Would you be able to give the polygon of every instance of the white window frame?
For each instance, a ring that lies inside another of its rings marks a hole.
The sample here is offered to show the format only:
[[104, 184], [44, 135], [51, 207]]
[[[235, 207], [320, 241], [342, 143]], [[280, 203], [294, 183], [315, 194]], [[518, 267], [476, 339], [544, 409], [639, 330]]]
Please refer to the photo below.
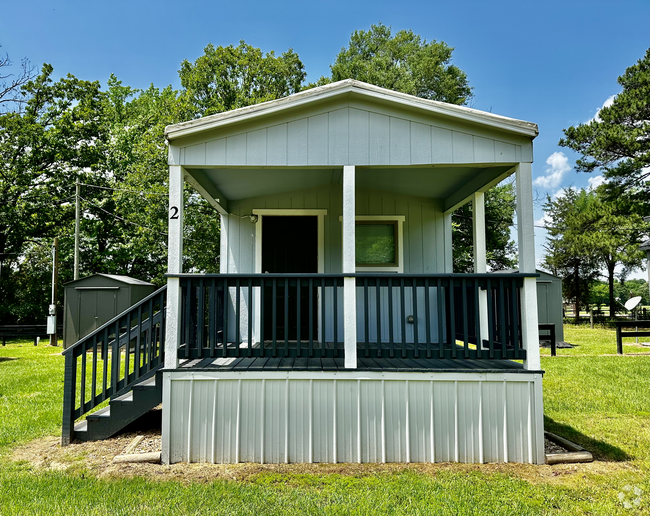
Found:
[[[405, 217], [404, 215], [355, 215], [355, 222], [371, 221], [376, 222], [397, 223], [397, 239], [396, 244], [397, 248], [396, 252], [397, 256], [397, 266], [355, 266], [356, 272], [385, 272], [404, 273], [404, 252], [403, 237], [404, 233], [403, 228]], [[342, 222], [342, 215], [338, 218]]]

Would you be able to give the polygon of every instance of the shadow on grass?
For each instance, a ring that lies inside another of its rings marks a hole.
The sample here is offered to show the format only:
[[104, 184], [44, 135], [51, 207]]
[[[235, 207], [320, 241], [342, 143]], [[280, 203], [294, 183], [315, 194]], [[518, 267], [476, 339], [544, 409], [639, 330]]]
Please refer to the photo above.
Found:
[[559, 423], [544, 415], [544, 429], [583, 447], [593, 455], [595, 460], [615, 462], [622, 462], [631, 460], [634, 458], [621, 449], [606, 442], [592, 438], [580, 432], [568, 425]]
[[0, 362], [7, 361], [11, 361], [16, 360], [19, 358], [15, 357], [0, 357]]

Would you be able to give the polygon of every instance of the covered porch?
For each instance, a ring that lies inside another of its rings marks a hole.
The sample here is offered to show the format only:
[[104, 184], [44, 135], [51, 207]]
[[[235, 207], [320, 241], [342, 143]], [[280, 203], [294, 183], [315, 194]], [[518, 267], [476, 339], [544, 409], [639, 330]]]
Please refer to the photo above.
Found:
[[[537, 324], [531, 167], [536, 125], [465, 108], [426, 101], [354, 81], [344, 81], [271, 102], [172, 126], [165, 131], [170, 144], [169, 263], [163, 379], [163, 460], [168, 461], [378, 461], [382, 460], [543, 461], [542, 397]], [[516, 180], [519, 273], [487, 273], [486, 262], [484, 192], [512, 174]], [[183, 188], [186, 181], [221, 214], [221, 274], [195, 274], [183, 270]], [[452, 214], [462, 203], [473, 202], [474, 274], [453, 274]], [[393, 430], [402, 435], [388, 445]], [[416, 453], [412, 438], [423, 443]]]

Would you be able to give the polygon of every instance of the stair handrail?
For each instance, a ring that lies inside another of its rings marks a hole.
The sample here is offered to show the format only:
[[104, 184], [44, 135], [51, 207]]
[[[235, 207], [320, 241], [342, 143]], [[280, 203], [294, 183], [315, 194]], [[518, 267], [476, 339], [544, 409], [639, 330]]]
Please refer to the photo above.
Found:
[[[62, 445], [68, 445], [73, 438], [75, 421], [104, 401], [128, 392], [134, 384], [153, 374], [164, 362], [165, 311], [167, 286], [165, 285], [111, 319], [63, 351], [65, 358], [62, 434]], [[90, 368], [91, 380], [90, 396], [86, 398], [87, 385], [86, 378], [89, 351], [92, 351]], [[100, 370], [98, 366], [100, 350], [102, 364], [101, 391], [97, 394], [98, 378]], [[80, 388], [77, 390], [77, 363], [80, 358], [81, 364]], [[122, 347], [125, 347], [125, 355], [129, 360], [125, 361], [122, 368], [121, 359]], [[130, 368], [130, 356], [132, 349], [134, 354], [132, 372]], [[108, 368], [109, 348], [111, 349], [110, 362], [110, 372]], [[144, 313], [148, 313], [147, 317], [143, 320]], [[135, 340], [135, 345], [131, 345], [131, 340]], [[154, 313], [156, 305], [159, 309]], [[137, 324], [131, 323], [137, 319]]]

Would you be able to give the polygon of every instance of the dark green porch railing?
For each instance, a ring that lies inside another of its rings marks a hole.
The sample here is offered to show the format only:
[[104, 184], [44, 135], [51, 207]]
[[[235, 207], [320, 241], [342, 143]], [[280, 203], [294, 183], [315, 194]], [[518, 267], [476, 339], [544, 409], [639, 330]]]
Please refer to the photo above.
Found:
[[88, 412], [106, 400], [129, 392], [134, 384], [154, 374], [163, 363], [165, 321], [166, 285], [100, 327], [96, 330], [63, 351], [65, 362], [62, 437], [62, 445], [67, 445], [72, 440], [75, 420]]
[[[524, 359], [526, 355], [521, 338], [521, 305], [520, 292], [524, 278], [532, 275], [512, 273], [492, 274], [402, 274], [367, 273], [354, 275], [332, 274], [221, 274], [207, 275], [179, 274], [182, 293], [182, 310], [180, 358], [196, 359], [224, 357], [305, 357], [330, 358], [343, 356], [343, 278], [353, 276], [357, 281], [357, 356], [396, 359], [425, 358], [456, 359]], [[480, 290], [487, 291], [487, 333], [481, 336], [478, 299]]]

